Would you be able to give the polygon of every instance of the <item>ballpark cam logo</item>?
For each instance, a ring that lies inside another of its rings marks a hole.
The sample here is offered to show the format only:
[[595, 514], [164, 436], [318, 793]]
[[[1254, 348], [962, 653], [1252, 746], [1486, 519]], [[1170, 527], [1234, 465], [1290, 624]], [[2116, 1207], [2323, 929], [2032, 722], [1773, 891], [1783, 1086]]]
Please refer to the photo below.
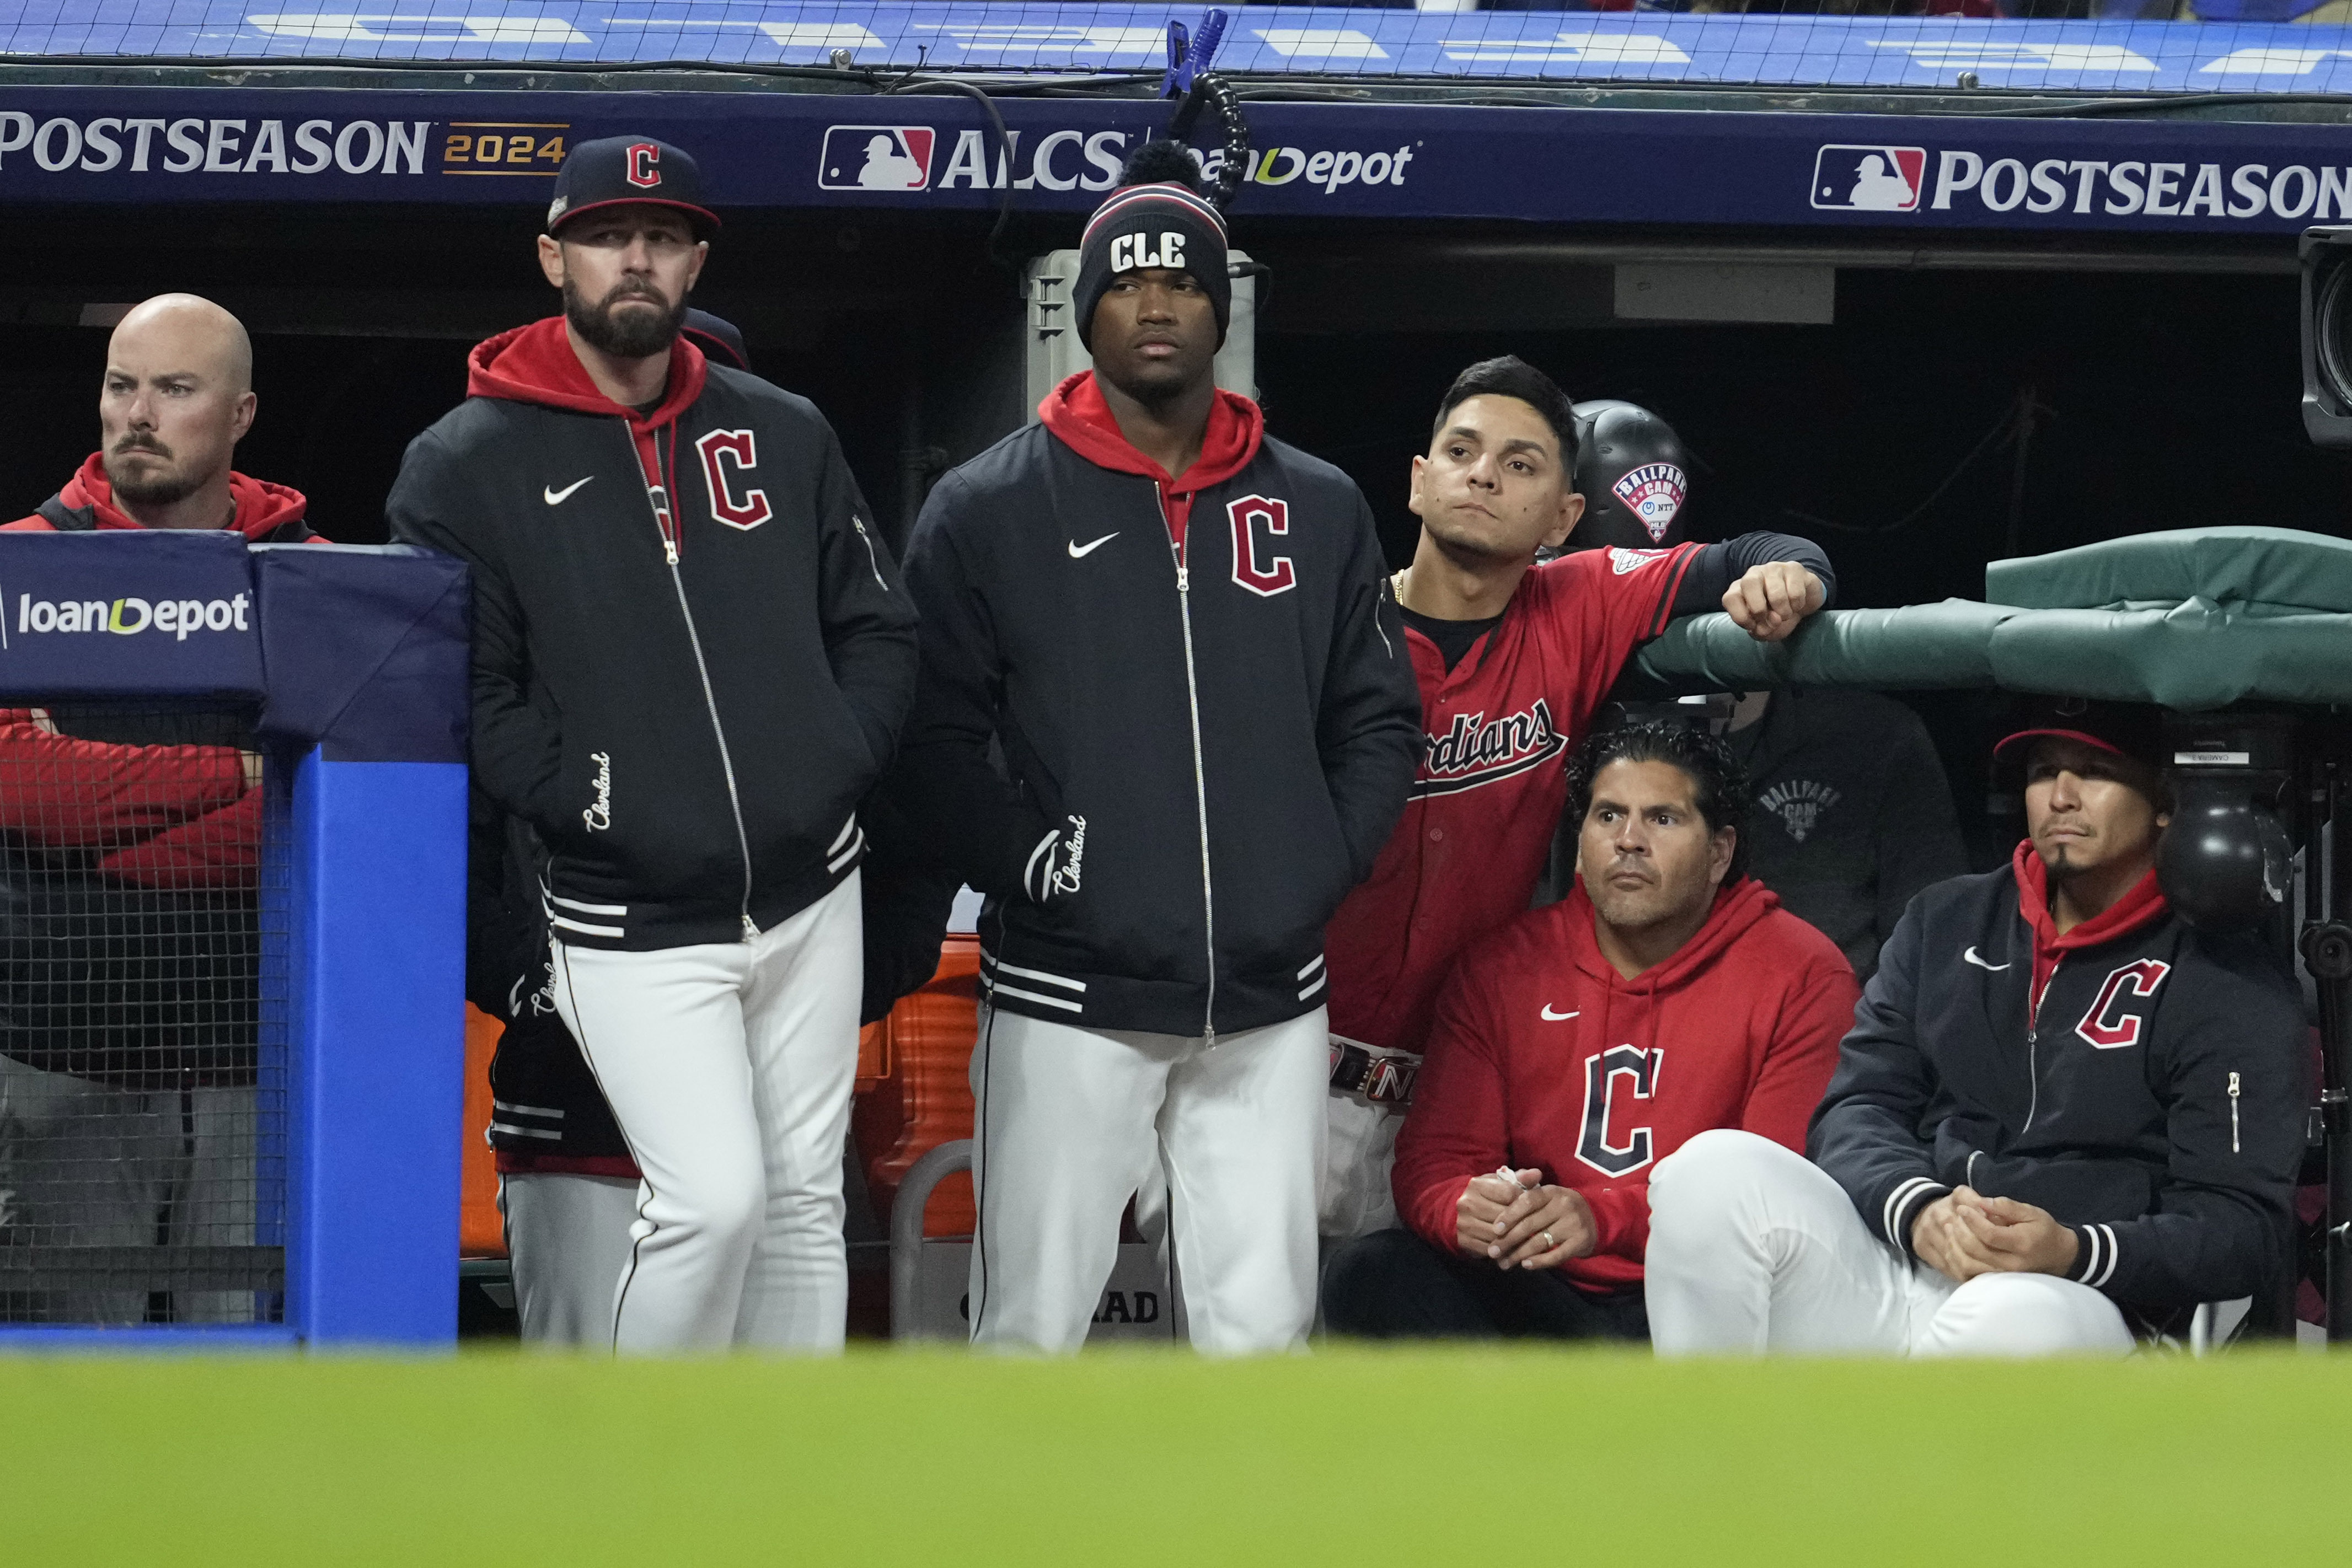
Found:
[[1641, 465], [1628, 472], [1612, 486], [1612, 493], [1638, 517], [1654, 543], [1663, 543], [1685, 497], [1685, 473], [1674, 464], [1659, 463]]
[[929, 188], [936, 132], [932, 128], [918, 126], [836, 126], [827, 129], [821, 154], [818, 183], [821, 189], [914, 192]]
[[1819, 824], [1822, 813], [1837, 804], [1842, 795], [1833, 788], [1815, 780], [1792, 780], [1776, 784], [1757, 800], [1757, 804], [1780, 820], [1783, 826], [1796, 842], [1803, 843]]
[[1810, 204], [1815, 209], [1878, 212], [1914, 212], [1918, 206], [1926, 159], [1926, 149], [1912, 147], [1825, 145], [1818, 151]]

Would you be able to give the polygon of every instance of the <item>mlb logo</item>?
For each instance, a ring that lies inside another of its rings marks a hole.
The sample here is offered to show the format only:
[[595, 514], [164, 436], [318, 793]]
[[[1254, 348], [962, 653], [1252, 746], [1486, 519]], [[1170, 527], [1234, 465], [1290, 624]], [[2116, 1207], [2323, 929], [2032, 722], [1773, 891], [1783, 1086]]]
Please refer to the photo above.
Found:
[[1916, 147], [1825, 145], [1818, 151], [1810, 203], [1815, 209], [1880, 212], [1912, 212], [1917, 209], [1924, 174], [1926, 150]]
[[909, 192], [928, 189], [936, 135], [934, 128], [919, 126], [834, 126], [827, 129], [820, 158], [818, 185], [826, 190]]

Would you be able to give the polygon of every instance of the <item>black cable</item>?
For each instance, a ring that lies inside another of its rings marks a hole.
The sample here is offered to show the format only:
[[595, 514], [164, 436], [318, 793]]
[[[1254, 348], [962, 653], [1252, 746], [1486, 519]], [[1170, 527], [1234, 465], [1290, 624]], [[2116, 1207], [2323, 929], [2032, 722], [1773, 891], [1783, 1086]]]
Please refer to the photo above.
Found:
[[[0, 68], [75, 67], [150, 71], [181, 68], [196, 70], [402, 72], [557, 76], [678, 72], [799, 80], [860, 83], [879, 89], [888, 72], [878, 67], [770, 64], [683, 58], [641, 61], [569, 60], [547, 61], [488, 58], [418, 59], [393, 57], [371, 60], [342, 56], [143, 56], [34, 53], [0, 50]], [[1064, 91], [1124, 87], [1156, 78], [1156, 73], [1100, 72], [1071, 69], [1046, 76], [976, 73], [964, 78], [1003, 96], [1044, 95], [1049, 88]]]
[[1934, 111], [1969, 117], [2041, 117], [2096, 116], [2278, 103], [2330, 103], [2352, 112], [2352, 93], [2187, 93], [2160, 96], [2089, 99], [1997, 110]]
[[1220, 171], [1208, 193], [1213, 205], [1221, 212], [1226, 211], [1248, 172], [1250, 149], [1247, 126], [1235, 91], [1223, 77], [1209, 71], [1197, 76], [1164, 134], [1180, 142], [1189, 141], [1192, 130], [1204, 108], [1213, 110], [1224, 131]]
[[[990, 95], [971, 83], [950, 78], [915, 75], [911, 72], [878, 90], [882, 96], [941, 90], [963, 94], [978, 101], [997, 135], [1003, 163], [998, 216], [985, 241], [984, 250], [992, 263], [1017, 274], [1019, 267], [1003, 256], [998, 246], [1013, 215], [1013, 144], [1001, 114]], [[990, 177], [983, 152], [982, 179]]]

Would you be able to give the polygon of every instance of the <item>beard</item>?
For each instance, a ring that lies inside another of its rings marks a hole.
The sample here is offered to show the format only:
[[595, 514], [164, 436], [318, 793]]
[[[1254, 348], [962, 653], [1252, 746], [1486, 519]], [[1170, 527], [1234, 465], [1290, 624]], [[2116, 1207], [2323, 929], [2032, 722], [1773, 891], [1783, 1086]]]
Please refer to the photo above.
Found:
[[[592, 306], [578, 290], [576, 284], [567, 278], [562, 289], [566, 320], [585, 342], [614, 359], [641, 360], [670, 349], [677, 337], [688, 306], [683, 297], [672, 306], [647, 287], [625, 281]], [[644, 301], [656, 307], [655, 312], [634, 310], [625, 317], [618, 315], [615, 307], [629, 300]]]
[[[186, 497], [199, 488], [200, 481], [170, 464], [171, 454], [161, 445], [124, 441], [109, 452], [103, 465], [115, 498], [139, 505], [171, 505]], [[118, 466], [118, 460], [135, 454], [163, 459], [163, 465], [143, 465], [134, 472], [127, 464]]]

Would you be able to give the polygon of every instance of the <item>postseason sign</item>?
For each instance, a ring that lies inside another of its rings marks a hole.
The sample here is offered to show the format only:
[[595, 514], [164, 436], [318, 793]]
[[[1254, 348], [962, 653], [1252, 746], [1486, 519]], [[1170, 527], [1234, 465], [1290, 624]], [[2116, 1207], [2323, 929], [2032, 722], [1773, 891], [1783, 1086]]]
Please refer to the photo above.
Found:
[[[2290, 236], [2309, 225], [2352, 221], [2352, 143], [2340, 125], [2170, 119], [1853, 115], [1252, 101], [1251, 145], [1235, 216], [1879, 229], [1889, 235], [1942, 231]], [[740, 209], [924, 212], [991, 211], [1006, 199], [1022, 211], [1082, 215], [1099, 201], [1135, 147], [1165, 129], [1167, 105], [1136, 99], [1003, 98], [1003, 135], [980, 106], [961, 99], [748, 91], [632, 93], [0, 86], [0, 201], [25, 203], [467, 204], [542, 214], [562, 160], [579, 141], [619, 134], [658, 136], [697, 154], [714, 204]]]

